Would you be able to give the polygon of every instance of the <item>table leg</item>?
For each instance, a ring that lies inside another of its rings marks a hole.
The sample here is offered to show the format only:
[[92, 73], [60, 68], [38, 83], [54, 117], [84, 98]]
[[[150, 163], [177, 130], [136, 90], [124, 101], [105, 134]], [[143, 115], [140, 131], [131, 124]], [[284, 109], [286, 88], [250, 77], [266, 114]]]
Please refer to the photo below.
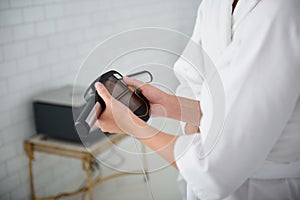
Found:
[[32, 149], [32, 145], [29, 143], [25, 143], [25, 151], [29, 161], [29, 173], [30, 183], [31, 195], [31, 199], [34, 200], [35, 200], [35, 192], [34, 188], [33, 171], [32, 166], [34, 158], [33, 150]]
[[89, 195], [89, 199], [92, 200], [93, 200], [92, 182], [92, 180], [90, 172], [90, 162], [85, 161], [87, 160], [82, 160], [82, 167], [86, 175], [87, 182], [87, 186]]

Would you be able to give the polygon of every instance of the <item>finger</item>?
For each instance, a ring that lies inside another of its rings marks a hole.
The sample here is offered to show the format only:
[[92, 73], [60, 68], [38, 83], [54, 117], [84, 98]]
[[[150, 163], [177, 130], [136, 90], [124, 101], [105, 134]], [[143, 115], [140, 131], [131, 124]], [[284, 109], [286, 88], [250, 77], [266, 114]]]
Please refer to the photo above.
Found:
[[96, 84], [95, 82], [95, 87], [97, 91], [97, 92], [101, 98], [104, 98], [102, 99], [106, 102], [109, 101], [109, 100], [111, 97], [110, 93], [109, 93], [102, 83], [98, 82]]
[[127, 85], [129, 85], [133, 86], [137, 88], [140, 88], [148, 84], [146, 83], [145, 83], [136, 79], [130, 78], [126, 76], [124, 76], [123, 79]]

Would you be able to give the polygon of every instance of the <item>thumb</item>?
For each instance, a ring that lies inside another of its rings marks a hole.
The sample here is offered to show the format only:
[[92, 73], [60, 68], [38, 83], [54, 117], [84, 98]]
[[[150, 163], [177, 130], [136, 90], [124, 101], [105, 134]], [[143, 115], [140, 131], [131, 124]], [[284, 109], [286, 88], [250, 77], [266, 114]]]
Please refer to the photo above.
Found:
[[133, 86], [137, 88], [140, 88], [148, 84], [146, 83], [145, 83], [136, 79], [130, 78], [126, 76], [124, 76], [123, 79], [127, 85], [129, 85]]
[[95, 87], [99, 96], [106, 102], [108, 102], [111, 97], [110, 93], [108, 91], [104, 86], [102, 83], [98, 82], [96, 82], [95, 85]]

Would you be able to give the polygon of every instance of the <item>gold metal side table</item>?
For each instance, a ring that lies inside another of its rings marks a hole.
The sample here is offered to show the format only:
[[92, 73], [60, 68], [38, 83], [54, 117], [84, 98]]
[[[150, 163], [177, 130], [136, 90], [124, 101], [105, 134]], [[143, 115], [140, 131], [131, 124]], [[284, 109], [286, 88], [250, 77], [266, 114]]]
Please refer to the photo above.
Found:
[[[91, 173], [92, 167], [93, 169], [92, 163], [94, 159], [93, 155], [98, 155], [105, 151], [109, 149], [115, 144], [128, 137], [129, 136], [123, 135], [115, 134], [108, 137], [109, 139], [106, 138], [95, 143], [89, 147], [89, 151], [87, 151], [83, 145], [49, 138], [45, 139], [43, 135], [37, 135], [25, 141], [24, 142], [24, 148], [29, 160], [29, 170], [31, 193], [31, 200], [53, 200], [74, 195], [88, 191], [89, 199], [93, 200], [93, 195], [92, 188], [98, 184], [111, 179], [126, 175], [133, 175], [142, 174], [142, 171], [122, 172], [113, 174], [108, 176], [102, 177], [92, 180]], [[87, 186], [70, 192], [62, 193], [53, 196], [43, 197], [36, 197], [35, 193], [33, 177], [33, 168], [32, 168], [34, 157], [34, 152], [38, 152], [60, 156], [78, 159], [82, 161], [82, 168], [86, 175]], [[147, 169], [147, 163], [145, 155], [145, 148], [142, 144], [143, 160], [145, 169]]]

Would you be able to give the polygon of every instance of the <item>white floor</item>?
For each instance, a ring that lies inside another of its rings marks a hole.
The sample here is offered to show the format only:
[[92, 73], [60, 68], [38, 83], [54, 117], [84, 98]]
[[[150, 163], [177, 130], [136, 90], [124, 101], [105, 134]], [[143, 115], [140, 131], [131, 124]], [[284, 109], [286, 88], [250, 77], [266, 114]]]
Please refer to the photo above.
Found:
[[[94, 194], [96, 199], [114, 200], [118, 200], [122, 199], [127, 200], [137, 200], [150, 199], [151, 196], [148, 191], [145, 183], [143, 177], [139, 176], [129, 176], [120, 178], [101, 184], [94, 189]], [[149, 179], [150, 187], [154, 197], [154, 199], [166, 200], [170, 199], [175, 200], [180, 198], [176, 182], [177, 173], [175, 169], [168, 168], [163, 170], [150, 174]]]
[[[149, 182], [151, 190], [155, 200], [180, 200], [181, 198], [178, 188], [177, 181], [178, 172], [155, 153], [148, 149], [146, 150], [147, 164], [146, 168], [150, 170], [149, 177]], [[149, 194], [143, 175], [132, 175], [121, 177], [104, 182], [93, 188], [94, 199], [109, 200], [147, 200], [151, 199], [151, 195]], [[109, 151], [97, 157], [106, 165], [101, 164], [102, 176], [105, 176], [120, 171], [118, 170], [132, 171], [141, 170], [142, 158], [140, 154], [137, 158], [137, 150], [133, 138], [129, 137], [117, 145], [117, 146], [113, 151]], [[179, 134], [178, 130], [180, 129], [178, 122], [170, 120], [165, 121], [157, 120], [151, 122], [163, 131], [175, 134]], [[68, 198], [69, 199], [88, 199], [88, 195], [77, 195], [76, 197]], [[141, 144], [137, 141], [138, 152], [141, 152]], [[79, 182], [83, 182], [81, 177]], [[78, 186], [78, 183], [73, 183]]]
[[[94, 199], [109, 200], [147, 200], [151, 199], [151, 195], [150, 195], [145, 182], [143, 175], [130, 175], [128, 176], [124, 176], [113, 179], [99, 184], [93, 190]], [[170, 166], [169, 166], [162, 169], [149, 173], [149, 184], [153, 195], [155, 200], [170, 200], [168, 199], [177, 200], [181, 200], [176, 180], [178, 174], [177, 170]], [[71, 197], [66, 199], [78, 200], [83, 199], [89, 199], [87, 194], [85, 195], [79, 195]], [[115, 173], [110, 170], [104, 167], [103, 173], [104, 177], [107, 174]], [[76, 187], [78, 187], [78, 183], [75, 183]], [[81, 179], [79, 182], [83, 181]], [[109, 173], [105, 172], [110, 171]]]

